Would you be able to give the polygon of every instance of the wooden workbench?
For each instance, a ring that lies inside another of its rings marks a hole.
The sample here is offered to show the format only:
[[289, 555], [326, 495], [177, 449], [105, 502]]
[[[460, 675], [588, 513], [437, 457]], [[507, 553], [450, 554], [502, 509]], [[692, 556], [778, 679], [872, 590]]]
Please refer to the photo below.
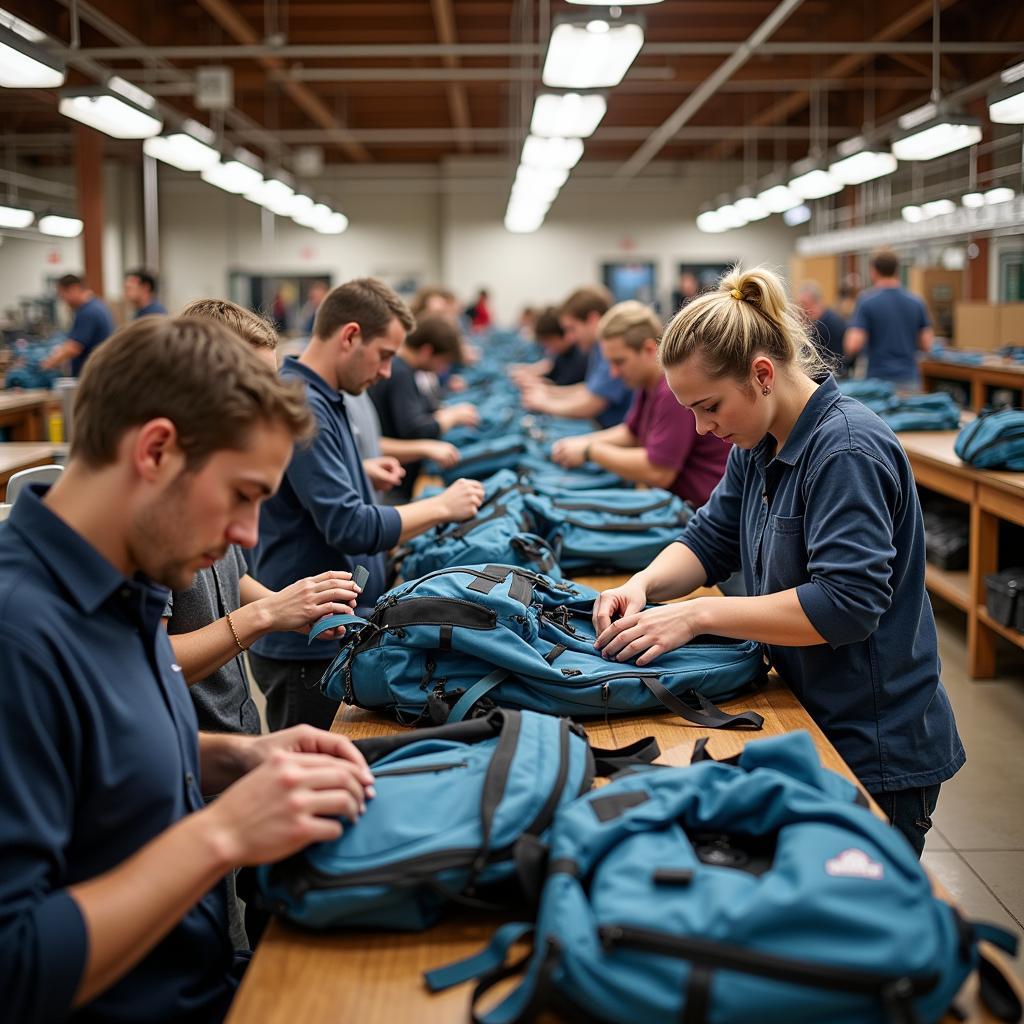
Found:
[[926, 569], [926, 583], [929, 590], [966, 612], [968, 632], [968, 671], [972, 678], [990, 678], [996, 674], [996, 637], [1000, 636], [1024, 650], [1024, 635], [993, 620], [987, 611], [984, 577], [999, 568], [999, 523], [1004, 520], [1024, 527], [1024, 473], [998, 472], [976, 469], [962, 462], [953, 452], [957, 431], [907, 432], [898, 435], [910, 461], [917, 484], [968, 505], [970, 517], [970, 548], [968, 570], [956, 572], [943, 570], [928, 563]]
[[46, 411], [49, 407], [58, 405], [52, 392], [41, 389], [4, 392], [0, 393], [0, 428], [8, 428], [9, 440], [20, 442], [41, 442], [47, 439]]
[[[229, 1024], [333, 1024], [342, 1020], [363, 1024], [419, 1024], [439, 1022], [463, 1024], [469, 1020], [469, 983], [432, 996], [426, 991], [422, 972], [475, 953], [491, 939], [496, 918], [457, 911], [426, 932], [308, 932], [275, 920], [267, 928], [227, 1019]], [[669, 714], [617, 718], [606, 722], [586, 723], [589, 738], [596, 746], [622, 746], [651, 734], [657, 738], [666, 764], [687, 764], [696, 738], [711, 736], [710, 751], [716, 758], [737, 754], [747, 742], [800, 729], [808, 730], [824, 765], [857, 782], [841, 757], [789, 690], [773, 675], [763, 689], [721, 706], [730, 712], [752, 709], [764, 717], [764, 728], [757, 732], [708, 731], [689, 726]], [[355, 739], [389, 734], [403, 729], [391, 719], [342, 704], [332, 730]], [[969, 1022], [987, 1024], [994, 1019], [974, 1005], [973, 980], [963, 995], [969, 1009]], [[579, 582], [601, 589], [619, 584], [625, 577], [579, 578]]]
[[967, 407], [977, 412], [990, 403], [991, 391], [999, 389], [1008, 389], [1016, 393], [1017, 399], [1014, 403], [1018, 408], [1024, 407], [1024, 366], [1007, 360], [1001, 363], [994, 360], [979, 366], [971, 366], [929, 358], [918, 364], [925, 391], [937, 391], [942, 381], [954, 381], [964, 384], [968, 393]]
[[0, 500], [5, 500], [7, 483], [14, 474], [25, 469], [52, 464], [60, 451], [67, 446], [36, 442], [12, 442], [4, 443], [0, 442]]

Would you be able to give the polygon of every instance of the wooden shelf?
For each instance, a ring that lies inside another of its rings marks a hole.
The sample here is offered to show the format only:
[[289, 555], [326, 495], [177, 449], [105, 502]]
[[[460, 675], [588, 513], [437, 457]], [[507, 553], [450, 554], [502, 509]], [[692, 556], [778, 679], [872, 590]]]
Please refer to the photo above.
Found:
[[1004, 626], [991, 616], [984, 605], [979, 605], [977, 609], [977, 615], [979, 622], [1019, 648], [1024, 649], [1024, 633], [1010, 627]]
[[965, 612], [969, 612], [972, 602], [970, 586], [970, 573], [966, 571], [952, 571], [942, 569], [930, 563], [926, 563], [926, 571], [925, 580], [927, 589]]

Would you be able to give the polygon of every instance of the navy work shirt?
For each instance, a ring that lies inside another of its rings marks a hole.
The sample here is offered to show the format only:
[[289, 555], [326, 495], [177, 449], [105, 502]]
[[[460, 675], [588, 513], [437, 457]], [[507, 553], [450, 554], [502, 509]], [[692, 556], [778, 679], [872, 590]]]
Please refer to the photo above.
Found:
[[841, 395], [831, 376], [818, 388], [805, 407], [782, 450], [772, 458], [774, 442], [770, 435], [748, 452], [734, 446], [722, 481], [679, 538], [703, 563], [709, 584], [720, 582], [742, 567], [748, 595], [767, 595], [795, 588], [804, 613], [827, 643], [808, 647], [768, 646], [775, 667], [866, 788], [875, 792], [929, 786], [948, 780], [966, 760], [948, 699], [941, 682], [934, 617], [925, 588], [925, 548], [923, 522], [915, 483], [905, 452], [890, 429], [860, 402]]
[[909, 383], [918, 380], [917, 356], [919, 332], [930, 325], [926, 306], [921, 299], [900, 287], [884, 287], [871, 290], [860, 297], [849, 325], [867, 331], [867, 376], [899, 383]]
[[607, 403], [605, 410], [595, 418], [604, 429], [622, 423], [628, 413], [632, 400], [632, 391], [619, 379], [612, 377], [609, 365], [604, 357], [599, 344], [594, 346], [589, 355], [585, 385], [588, 391], [604, 399]]
[[148, 304], [143, 307], [139, 308], [135, 314], [134, 319], [139, 319], [146, 316], [155, 315], [166, 315], [167, 311], [163, 304], [154, 298]]
[[83, 351], [71, 359], [71, 371], [73, 376], [80, 376], [85, 363], [92, 351], [115, 331], [115, 325], [112, 316], [104, 303], [95, 296], [77, 308], [68, 336], [83, 346]]
[[[393, 508], [375, 505], [373, 487], [368, 480], [347, 418], [343, 396], [297, 359], [288, 357], [281, 370], [281, 377], [305, 383], [307, 400], [317, 422], [317, 435], [310, 445], [297, 445], [278, 492], [261, 506], [260, 535], [253, 562], [255, 579], [277, 591], [299, 579], [333, 569], [351, 571], [361, 563], [370, 573], [359, 602], [359, 611], [369, 611], [388, 585], [385, 552], [397, 543], [401, 530], [400, 514]], [[261, 656], [285, 661], [327, 659], [338, 649], [334, 643], [315, 641], [309, 645], [306, 636], [293, 632], [277, 632], [257, 640], [253, 648]]]
[[140, 577], [129, 581], [40, 500], [46, 489], [33, 485], [21, 494], [0, 534], [0, 858], [0, 1018], [17, 1022], [82, 1021], [220, 1021], [236, 986], [223, 882], [212, 890], [127, 974], [75, 1014], [71, 1004], [85, 968], [89, 944], [84, 919], [68, 888], [116, 867], [187, 814], [201, 809], [196, 716], [161, 621], [167, 591]]

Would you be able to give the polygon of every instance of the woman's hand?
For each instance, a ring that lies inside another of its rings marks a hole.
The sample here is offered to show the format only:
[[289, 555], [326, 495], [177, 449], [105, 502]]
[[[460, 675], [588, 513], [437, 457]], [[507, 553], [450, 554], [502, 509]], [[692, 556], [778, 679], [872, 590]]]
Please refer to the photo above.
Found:
[[596, 632], [599, 636], [609, 628], [613, 619], [641, 611], [647, 606], [647, 589], [635, 576], [621, 586], [604, 591], [598, 597], [594, 604], [592, 620]]
[[642, 611], [625, 614], [599, 633], [595, 645], [605, 657], [621, 662], [634, 661], [638, 668], [648, 665], [661, 655], [688, 643], [696, 636], [706, 631], [703, 622], [707, 599], [698, 598], [689, 601], [659, 606]]

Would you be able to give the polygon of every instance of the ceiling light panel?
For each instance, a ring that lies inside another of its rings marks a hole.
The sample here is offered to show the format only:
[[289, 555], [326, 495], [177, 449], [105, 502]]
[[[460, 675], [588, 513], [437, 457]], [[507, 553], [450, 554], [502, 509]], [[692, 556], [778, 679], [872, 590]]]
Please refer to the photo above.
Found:
[[547, 138], [586, 138], [593, 134], [606, 112], [607, 104], [604, 95], [571, 93], [564, 94], [544, 93], [536, 98], [530, 129], [532, 135]]
[[619, 84], [642, 47], [644, 39], [643, 29], [636, 22], [614, 23], [595, 20], [587, 23], [561, 22], [552, 32], [542, 75], [543, 84], [552, 88], [575, 89], [609, 88]]

